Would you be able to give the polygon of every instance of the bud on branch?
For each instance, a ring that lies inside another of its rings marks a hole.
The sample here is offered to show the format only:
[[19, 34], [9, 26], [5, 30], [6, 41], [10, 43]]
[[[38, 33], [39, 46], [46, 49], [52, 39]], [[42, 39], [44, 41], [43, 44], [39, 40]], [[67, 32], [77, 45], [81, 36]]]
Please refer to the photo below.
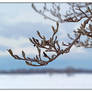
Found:
[[[22, 60], [25, 61], [26, 64], [32, 66], [42, 66], [46, 65], [51, 62], [55, 60], [56, 58], [62, 54], [62, 55], [69, 52], [72, 46], [77, 42], [80, 37], [82, 33], [78, 33], [78, 36], [74, 39], [73, 39], [72, 43], [70, 43], [67, 45], [66, 45], [63, 43], [62, 45], [68, 46], [64, 49], [61, 49], [61, 47], [58, 41], [56, 34], [58, 31], [59, 27], [59, 23], [57, 21], [56, 26], [56, 28], [52, 26], [52, 35], [47, 41], [46, 38], [43, 34], [43, 37], [39, 31], [37, 31], [37, 35], [40, 37], [41, 41], [33, 37], [28, 39], [30, 40], [29, 41], [37, 48], [38, 54], [34, 57], [33, 58], [27, 57], [24, 51], [22, 51], [22, 57], [19, 56], [14, 54], [12, 50], [10, 48], [8, 51], [10, 55], [14, 58], [18, 60]], [[50, 51], [52, 55], [47, 54], [49, 53]], [[43, 57], [47, 59], [45, 59], [41, 58]], [[41, 50], [44, 49], [44, 51]], [[42, 51], [42, 55], [41, 53]]]

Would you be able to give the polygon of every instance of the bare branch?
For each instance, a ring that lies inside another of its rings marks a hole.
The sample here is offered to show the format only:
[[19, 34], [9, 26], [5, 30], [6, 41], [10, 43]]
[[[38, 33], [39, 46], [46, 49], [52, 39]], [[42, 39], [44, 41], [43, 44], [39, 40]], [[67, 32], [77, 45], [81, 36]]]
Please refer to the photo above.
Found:
[[[31, 58], [29, 56], [28, 58], [23, 50], [22, 52], [22, 57], [19, 56], [14, 54], [12, 50], [10, 48], [8, 51], [10, 55], [14, 58], [18, 60], [22, 60], [25, 61], [26, 64], [32, 66], [42, 66], [46, 65], [51, 62], [55, 60], [56, 58], [62, 54], [62, 55], [70, 52], [71, 49], [74, 44], [75, 46], [79, 47], [92, 48], [92, 6], [91, 8], [92, 4], [92, 3], [67, 3], [70, 7], [71, 9], [67, 11], [65, 15], [63, 15], [60, 13], [61, 7], [60, 9], [60, 4], [52, 3], [52, 8], [48, 8], [46, 3], [44, 3], [44, 5], [42, 9], [41, 10], [37, 9], [37, 8], [34, 4], [33, 2], [32, 7], [37, 13], [38, 13], [48, 19], [52, 21], [56, 22], [56, 29], [53, 25], [51, 28], [52, 28], [52, 34], [48, 39], [48, 41], [45, 35], [42, 35], [38, 30], [37, 33], [38, 37], [39, 35], [40, 40], [35, 38], [36, 37], [29, 38], [29, 40], [34, 46], [37, 49], [38, 53], [35, 57]], [[63, 41], [61, 47], [60, 45], [56, 35], [59, 29], [59, 23], [70, 22], [78, 22], [82, 20], [84, 20], [83, 24], [82, 22], [78, 29], [74, 31], [74, 36], [76, 37], [72, 37], [69, 33], [68, 36], [68, 37], [72, 42], [70, 43], [69, 41], [66, 45]], [[83, 36], [86, 36], [86, 40], [84, 41], [81, 40], [82, 35]], [[45, 12], [49, 12], [54, 18], [51, 17], [46, 14], [45, 13]], [[66, 46], [65, 47], [63, 50], [62, 47], [62, 46]]]
[[[27, 57], [26, 56], [24, 51], [22, 51], [22, 56], [24, 57], [21, 57], [12, 53], [14, 52], [10, 49], [8, 51], [11, 56], [16, 59], [20, 60], [24, 60], [27, 65], [36, 66], [42, 66], [46, 65], [54, 60], [60, 55], [66, 53], [68, 53], [73, 45], [74, 43], [75, 45], [75, 43], [79, 38], [81, 34], [79, 34], [79, 36], [75, 38], [73, 42], [69, 44], [70, 45], [65, 48], [66, 49], [61, 49], [60, 45], [57, 39], [57, 36], [55, 36], [58, 31], [59, 27], [59, 23], [56, 23], [56, 30], [54, 26], [52, 26], [52, 29], [53, 33], [49, 40], [46, 40], [46, 38], [44, 35], [45, 39], [41, 36], [40, 32], [39, 31], [38, 35], [41, 39], [41, 41], [37, 40], [39, 39], [33, 38], [35, 37], [30, 38], [30, 42], [34, 45], [36, 46], [34, 47], [36, 47], [38, 51], [38, 55], [35, 55], [37, 56], [33, 58]], [[52, 54], [53, 55], [48, 55], [48, 52], [51, 52]], [[44, 61], [42, 58], [42, 56], [46, 58]], [[42, 51], [42, 49], [43, 48], [46, 50]], [[43, 52], [42, 54], [40, 53]]]

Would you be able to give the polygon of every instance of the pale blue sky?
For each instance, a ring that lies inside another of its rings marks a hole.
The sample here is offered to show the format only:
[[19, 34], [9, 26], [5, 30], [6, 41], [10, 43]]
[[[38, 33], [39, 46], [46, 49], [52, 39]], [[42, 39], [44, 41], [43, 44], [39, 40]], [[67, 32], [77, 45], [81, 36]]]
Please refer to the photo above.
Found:
[[[8, 49], [10, 48], [14, 50], [14, 52], [20, 55], [22, 48], [28, 55], [29, 53], [33, 56], [35, 52], [35, 50], [31, 45], [28, 39], [29, 37], [36, 36], [36, 31], [39, 30], [39, 31], [47, 36], [50, 36], [51, 32], [51, 25], [55, 25], [55, 23], [48, 20], [45, 20], [42, 16], [38, 14], [32, 9], [31, 4], [32, 3], [0, 3], [0, 70], [4, 69], [16, 69], [27, 68], [27, 69], [31, 68], [35, 68], [35, 67], [29, 66], [28, 66], [22, 61], [15, 60], [7, 53], [6, 49]], [[50, 63], [46, 66], [41, 67], [37, 67], [38, 68], [63, 68], [70, 67], [81, 68], [92, 69], [92, 49], [88, 49], [80, 48], [73, 47], [70, 53], [66, 55], [62, 55], [53, 62]], [[71, 30], [75, 29], [78, 24], [72, 24], [66, 23], [64, 24], [60, 24], [60, 26], [58, 36], [58, 37], [60, 41], [63, 37], [64, 40], [68, 40], [64, 38], [66, 38], [66, 34], [67, 32], [71, 32]], [[30, 47], [30, 51], [28, 50]], [[39, 7], [41, 7], [40, 4]]]

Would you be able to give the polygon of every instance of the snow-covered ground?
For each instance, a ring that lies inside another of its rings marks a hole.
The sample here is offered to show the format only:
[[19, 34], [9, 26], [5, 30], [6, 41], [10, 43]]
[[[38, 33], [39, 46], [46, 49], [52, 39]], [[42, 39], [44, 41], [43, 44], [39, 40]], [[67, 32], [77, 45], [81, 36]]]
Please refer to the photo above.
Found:
[[69, 76], [65, 74], [55, 74], [51, 75], [47, 74], [33, 74], [31, 75], [0, 75], [0, 89], [92, 89], [92, 74], [76, 74]]

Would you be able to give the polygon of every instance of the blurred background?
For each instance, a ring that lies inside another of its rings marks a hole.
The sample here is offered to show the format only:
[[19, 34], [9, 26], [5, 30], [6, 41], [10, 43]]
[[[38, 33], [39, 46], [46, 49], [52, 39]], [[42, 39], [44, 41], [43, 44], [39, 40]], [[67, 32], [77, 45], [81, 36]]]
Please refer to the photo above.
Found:
[[[32, 3], [0, 3], [0, 89], [79, 89], [77, 88], [82, 89], [92, 89], [92, 74], [91, 76], [92, 70], [92, 50], [91, 48], [87, 48], [87, 49], [82, 47], [78, 48], [74, 46], [72, 48], [70, 52], [70, 53], [59, 56], [57, 59], [45, 66], [37, 67], [30, 66], [26, 65], [24, 61], [15, 60], [15, 59], [11, 57], [7, 51], [7, 49], [12, 49], [14, 52], [15, 53], [21, 56], [21, 51], [24, 50], [26, 54], [32, 57], [37, 53], [36, 49], [34, 49], [33, 45], [30, 43], [28, 38], [33, 37], [37, 37], [36, 31], [39, 30], [40, 32], [48, 37], [52, 34], [51, 27], [53, 24], [55, 27], [56, 23], [47, 19], [46, 19], [35, 11], [34, 10], [32, 7]], [[76, 29], [79, 25], [81, 23], [60, 23], [59, 31], [57, 35], [59, 40], [59, 42], [68, 40], [67, 35], [67, 33], [72, 33], [74, 29]], [[66, 9], [68, 9], [68, 6], [64, 3], [61, 8], [62, 12], [65, 12]], [[43, 4], [44, 3], [35, 3], [39, 9], [40, 8], [41, 8]]]

